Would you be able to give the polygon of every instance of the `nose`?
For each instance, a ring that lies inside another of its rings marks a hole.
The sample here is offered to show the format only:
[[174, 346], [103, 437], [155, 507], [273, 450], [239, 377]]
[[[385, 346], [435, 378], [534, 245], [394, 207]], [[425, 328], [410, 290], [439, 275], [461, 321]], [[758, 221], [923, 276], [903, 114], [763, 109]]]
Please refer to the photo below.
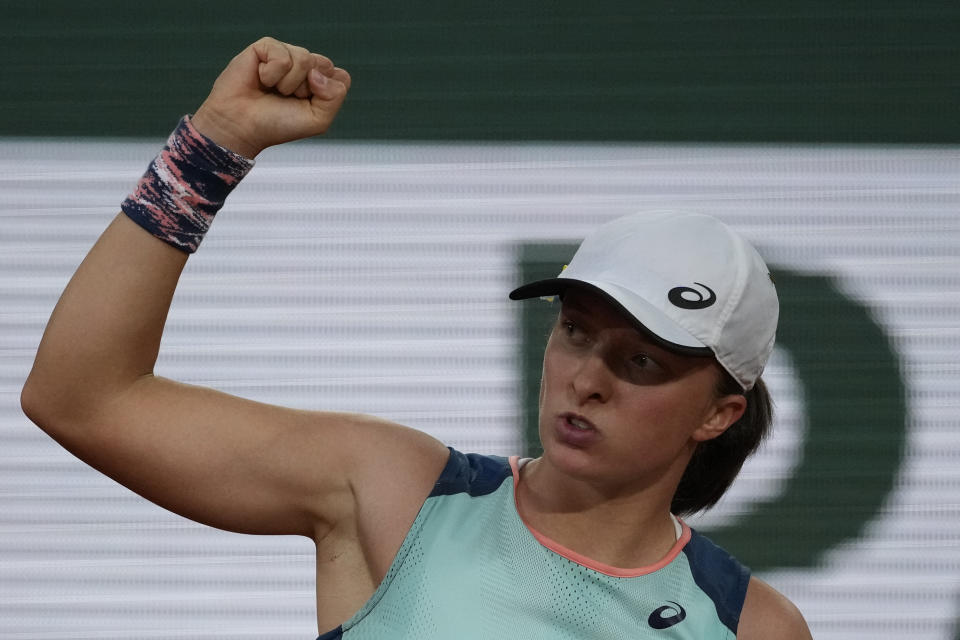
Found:
[[600, 402], [605, 402], [609, 399], [613, 375], [601, 354], [590, 352], [577, 361], [576, 368], [571, 378], [571, 385], [576, 398], [581, 405], [591, 401]]

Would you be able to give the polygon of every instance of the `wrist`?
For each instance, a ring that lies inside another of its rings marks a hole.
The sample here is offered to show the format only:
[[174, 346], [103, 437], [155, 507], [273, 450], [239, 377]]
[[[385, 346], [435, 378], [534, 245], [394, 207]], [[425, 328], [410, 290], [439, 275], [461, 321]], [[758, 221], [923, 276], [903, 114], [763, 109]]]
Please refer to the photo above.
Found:
[[186, 115], [172, 133], [163, 149], [151, 163], [135, 189], [122, 204], [121, 208], [128, 217], [155, 236], [184, 252], [191, 253], [196, 250], [228, 195], [253, 166], [254, 161], [218, 144], [196, 129], [190, 117]]
[[265, 148], [256, 144], [238, 132], [238, 128], [230, 120], [210, 111], [202, 104], [190, 118], [190, 122], [196, 131], [218, 145], [248, 159], [253, 159]]

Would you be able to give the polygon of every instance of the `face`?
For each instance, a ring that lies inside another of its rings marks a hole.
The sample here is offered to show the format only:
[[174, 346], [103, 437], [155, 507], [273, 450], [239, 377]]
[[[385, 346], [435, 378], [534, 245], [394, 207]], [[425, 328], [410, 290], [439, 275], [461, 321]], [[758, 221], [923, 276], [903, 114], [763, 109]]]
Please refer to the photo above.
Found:
[[594, 483], [626, 488], [659, 483], [675, 488], [697, 442], [718, 436], [741, 415], [746, 403], [741, 396], [717, 396], [716, 389], [722, 371], [713, 358], [676, 354], [655, 344], [599, 295], [571, 288], [564, 297], [562, 308], [545, 350], [540, 406], [540, 434], [546, 463], [565, 474]]

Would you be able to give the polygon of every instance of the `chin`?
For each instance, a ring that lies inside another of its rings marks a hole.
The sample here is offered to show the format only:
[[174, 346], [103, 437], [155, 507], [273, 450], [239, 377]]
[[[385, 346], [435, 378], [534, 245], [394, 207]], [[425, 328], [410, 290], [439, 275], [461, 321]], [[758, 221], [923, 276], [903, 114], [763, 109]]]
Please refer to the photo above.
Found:
[[604, 452], [598, 447], [579, 449], [556, 442], [551, 442], [544, 445], [543, 459], [559, 475], [597, 487], [602, 486], [640, 485], [645, 486], [652, 482], [657, 484], [666, 476], [671, 476], [669, 463], [659, 465], [649, 458], [642, 455], [627, 459], [613, 455], [610, 451]]
[[581, 449], [554, 442], [544, 445], [543, 457], [554, 469], [579, 480], [595, 479], [598, 475], [602, 475], [605, 468], [609, 474], [609, 463], [604, 463], [595, 450]]

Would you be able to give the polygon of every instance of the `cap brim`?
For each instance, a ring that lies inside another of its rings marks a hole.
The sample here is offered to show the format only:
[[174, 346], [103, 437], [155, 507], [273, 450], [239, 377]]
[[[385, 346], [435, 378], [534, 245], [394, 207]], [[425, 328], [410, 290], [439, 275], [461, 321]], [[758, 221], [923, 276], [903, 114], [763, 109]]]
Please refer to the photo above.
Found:
[[570, 286], [582, 288], [597, 294], [616, 308], [634, 323], [638, 329], [668, 350], [686, 355], [701, 356], [714, 356], [713, 351], [645, 300], [613, 284], [559, 277], [541, 280], [523, 285], [510, 292], [509, 297], [513, 300], [519, 300], [545, 296], [563, 295]]

